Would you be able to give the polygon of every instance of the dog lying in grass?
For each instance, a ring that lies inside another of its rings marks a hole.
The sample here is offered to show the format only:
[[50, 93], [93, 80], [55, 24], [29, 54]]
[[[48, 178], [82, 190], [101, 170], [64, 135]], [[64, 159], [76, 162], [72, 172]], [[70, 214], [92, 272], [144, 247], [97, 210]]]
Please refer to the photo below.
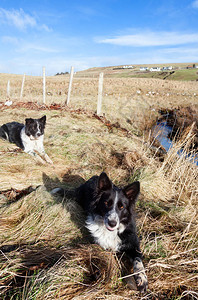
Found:
[[[105, 249], [112, 250], [118, 253], [127, 255], [133, 268], [134, 277], [137, 287], [140, 292], [145, 292], [148, 284], [146, 275], [142, 260], [142, 255], [140, 249], [139, 240], [136, 232], [135, 215], [134, 209], [136, 200], [140, 191], [140, 184], [138, 180], [121, 189], [114, 185], [108, 177], [106, 173], [102, 172], [99, 176], [94, 176], [84, 183], [78, 188], [75, 191], [75, 196], [78, 202], [85, 212], [86, 216], [86, 226], [95, 242]], [[59, 194], [64, 195], [64, 190], [57, 188], [52, 190], [52, 194]]]
[[[39, 119], [26, 118], [25, 121], [25, 125], [21, 123], [16, 122], [12, 122], [4, 124], [0, 127], [0, 137], [10, 142], [15, 144], [25, 152], [31, 155], [39, 162], [43, 164], [45, 163], [45, 161], [51, 164], [53, 164], [52, 160], [49, 157], [45, 152], [43, 144], [45, 124], [46, 124], [46, 116], [44, 116]], [[40, 157], [37, 153], [38, 152], [43, 158]]]

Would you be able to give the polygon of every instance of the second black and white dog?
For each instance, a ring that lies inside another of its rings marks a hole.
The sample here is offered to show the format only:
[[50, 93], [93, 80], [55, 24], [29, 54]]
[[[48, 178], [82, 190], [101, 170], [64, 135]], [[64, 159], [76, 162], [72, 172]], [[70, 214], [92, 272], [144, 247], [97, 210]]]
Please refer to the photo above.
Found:
[[[78, 202], [86, 213], [86, 226], [95, 242], [101, 246], [102, 248], [112, 250], [119, 253], [127, 255], [133, 267], [133, 272], [137, 287], [140, 292], [145, 292], [147, 288], [147, 278], [142, 261], [142, 255], [140, 249], [139, 240], [136, 232], [135, 211], [135, 203], [140, 191], [140, 183], [137, 181], [121, 189], [114, 185], [109, 178], [106, 173], [102, 172], [99, 176], [94, 176], [84, 183], [78, 188], [75, 191], [75, 196]], [[61, 194], [65, 194], [62, 189], [57, 188], [52, 191], [52, 194], [58, 193]]]
[[[37, 161], [41, 163], [45, 163], [45, 161], [51, 164], [53, 163], [51, 159], [49, 157], [45, 152], [43, 144], [45, 124], [46, 124], [46, 116], [41, 117], [43, 118], [38, 119], [26, 118], [25, 120], [25, 124], [20, 123], [16, 122], [12, 122], [4, 124], [0, 127], [0, 137], [7, 140], [12, 143], [14, 143], [25, 152], [33, 156]], [[37, 153], [38, 152], [43, 158], [40, 157]]]

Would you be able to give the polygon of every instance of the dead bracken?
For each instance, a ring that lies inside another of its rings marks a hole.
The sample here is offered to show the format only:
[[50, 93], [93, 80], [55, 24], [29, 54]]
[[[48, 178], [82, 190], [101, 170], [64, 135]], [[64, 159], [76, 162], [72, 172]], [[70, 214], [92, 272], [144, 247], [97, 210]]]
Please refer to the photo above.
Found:
[[[176, 153], [182, 146], [185, 152], [196, 150], [190, 146], [197, 133], [188, 129], [196, 119], [196, 106], [198, 91], [196, 82], [169, 82], [165, 80], [151, 79], [105, 78], [104, 83], [105, 94], [101, 116], [95, 114], [97, 98], [96, 78], [76, 78], [75, 84], [69, 108], [63, 105], [66, 95], [62, 82], [61, 76], [56, 76], [56, 83], [52, 77], [47, 82], [53, 95], [47, 95], [46, 106], [42, 104], [42, 91], [39, 87], [39, 79], [29, 78], [30, 85], [24, 93], [24, 98], [21, 102], [14, 94], [11, 106], [4, 106], [5, 96], [1, 98], [0, 117], [2, 124], [12, 119], [22, 123], [25, 117], [41, 117], [43, 113], [47, 115], [46, 134], [44, 142], [45, 148], [54, 162], [54, 166], [35, 164], [30, 157], [5, 141], [0, 140], [0, 275], [1, 284], [0, 298], [5, 299], [119, 299], [140, 299], [137, 291], [128, 289], [124, 281], [125, 274], [121, 273], [121, 260], [114, 253], [102, 250], [99, 246], [92, 244], [84, 227], [84, 215], [70, 192], [90, 177], [105, 171], [117, 186], [123, 186], [136, 180], [141, 182], [141, 194], [137, 203], [138, 227], [149, 284], [149, 289], [144, 299], [194, 299], [198, 298], [197, 279], [198, 265], [197, 252], [198, 242], [197, 193], [198, 167]], [[186, 125], [182, 132], [182, 138], [178, 138], [170, 151], [158, 153], [159, 145], [154, 145], [150, 131], [152, 127], [162, 116], [160, 112], [172, 114], [173, 122], [177, 122], [177, 126]], [[63, 187], [69, 190], [64, 199], [51, 195], [50, 190], [56, 187]], [[52, 87], [52, 83], [57, 88], [57, 94]]]

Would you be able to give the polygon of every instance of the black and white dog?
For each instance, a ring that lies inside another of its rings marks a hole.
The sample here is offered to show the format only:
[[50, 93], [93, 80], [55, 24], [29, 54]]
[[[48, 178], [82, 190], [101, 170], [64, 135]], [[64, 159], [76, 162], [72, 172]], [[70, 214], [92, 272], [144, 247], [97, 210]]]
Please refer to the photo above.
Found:
[[[12, 122], [4, 124], [0, 127], [0, 137], [7, 140], [12, 143], [14, 143], [19, 147], [25, 152], [35, 157], [35, 158], [38, 162], [43, 163], [47, 162], [51, 164], [53, 163], [49, 157], [45, 152], [43, 144], [45, 124], [46, 124], [46, 116], [41, 117], [43, 118], [38, 119], [26, 118], [25, 121], [25, 125], [21, 123], [16, 122]], [[44, 161], [39, 155], [35, 152], [37, 152], [46, 160]]]
[[[126, 254], [130, 260], [131, 266], [133, 266], [133, 272], [137, 287], [140, 292], [145, 292], [148, 284], [146, 275], [142, 260], [142, 255], [140, 249], [139, 240], [136, 233], [135, 212], [135, 203], [140, 191], [140, 183], [137, 181], [121, 189], [114, 185], [108, 177], [106, 173], [102, 172], [99, 176], [94, 176], [84, 183], [78, 188], [75, 191], [75, 196], [78, 202], [85, 212], [86, 214], [86, 226], [94, 240], [98, 244], [103, 248], [115, 251], [122, 254]], [[52, 194], [58, 193], [63, 195], [64, 193], [62, 189], [57, 188], [52, 191]]]

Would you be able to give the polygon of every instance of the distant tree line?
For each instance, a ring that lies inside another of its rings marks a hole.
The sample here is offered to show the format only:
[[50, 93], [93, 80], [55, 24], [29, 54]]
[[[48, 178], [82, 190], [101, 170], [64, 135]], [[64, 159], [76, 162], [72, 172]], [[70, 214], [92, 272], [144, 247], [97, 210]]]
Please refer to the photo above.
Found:
[[68, 72], [62, 72], [60, 73], [56, 73], [55, 76], [61, 75], [65, 75], [70, 73]]

